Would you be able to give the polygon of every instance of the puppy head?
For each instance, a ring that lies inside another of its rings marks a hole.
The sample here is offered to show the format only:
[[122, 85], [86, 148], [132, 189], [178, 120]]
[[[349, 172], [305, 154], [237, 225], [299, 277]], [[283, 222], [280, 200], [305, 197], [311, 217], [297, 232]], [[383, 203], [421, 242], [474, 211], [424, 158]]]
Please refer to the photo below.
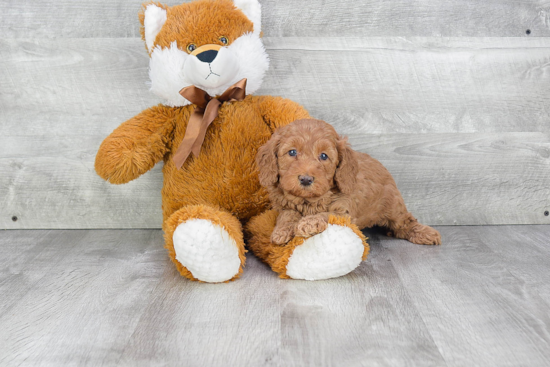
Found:
[[286, 126], [277, 129], [269, 141], [259, 149], [256, 159], [260, 172], [259, 176], [261, 184], [266, 187], [279, 187], [284, 191], [296, 196], [306, 198], [313, 198], [322, 196], [334, 187], [347, 194], [351, 193], [355, 186], [358, 167], [354, 154], [346, 139], [339, 136], [331, 125], [323, 121], [310, 119], [298, 120]]

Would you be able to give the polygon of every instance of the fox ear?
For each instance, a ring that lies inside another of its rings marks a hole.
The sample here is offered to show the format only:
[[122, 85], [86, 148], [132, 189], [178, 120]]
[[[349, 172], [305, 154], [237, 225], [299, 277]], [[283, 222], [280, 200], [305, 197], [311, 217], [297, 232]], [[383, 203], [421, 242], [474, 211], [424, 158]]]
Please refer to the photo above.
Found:
[[142, 38], [145, 42], [148, 51], [151, 52], [152, 50], [157, 36], [167, 19], [167, 11], [165, 6], [158, 4], [148, 3], [142, 4], [142, 10], [139, 15], [139, 18], [142, 26], [141, 30]]
[[258, 0], [233, 0], [235, 6], [245, 14], [254, 25], [254, 29], [253, 34], [259, 36], [261, 31], [261, 6]]

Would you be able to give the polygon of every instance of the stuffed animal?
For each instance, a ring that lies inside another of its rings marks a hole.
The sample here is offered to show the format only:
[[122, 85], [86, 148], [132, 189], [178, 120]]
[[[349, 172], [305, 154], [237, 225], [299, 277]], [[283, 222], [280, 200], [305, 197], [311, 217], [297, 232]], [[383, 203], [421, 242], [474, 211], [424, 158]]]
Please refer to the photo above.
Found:
[[[296, 103], [279, 97], [250, 95], [260, 87], [269, 63], [260, 35], [261, 9], [257, 0], [198, 0], [171, 7], [156, 3], [145, 3], [139, 15], [142, 37], [150, 57], [149, 73], [152, 92], [164, 99], [164, 103], [147, 109], [119, 126], [102, 143], [96, 156], [95, 169], [102, 178], [113, 184], [124, 184], [142, 175], [160, 161], [164, 161], [162, 197], [163, 225], [166, 247], [170, 257], [183, 277], [206, 282], [223, 282], [238, 278], [245, 264], [245, 247], [242, 224], [247, 224], [249, 236], [258, 245], [264, 237], [269, 239], [272, 229], [262, 223], [272, 212], [263, 213], [269, 206], [267, 191], [260, 185], [255, 158], [258, 148], [268, 141], [274, 130], [295, 120], [309, 117], [308, 112]], [[285, 249], [285, 254], [273, 254], [272, 268], [290, 267], [289, 275], [297, 278], [322, 279], [346, 274], [360, 263], [365, 247], [362, 234], [342, 218], [333, 218], [333, 224], [324, 232], [309, 239], [299, 238]], [[350, 244], [355, 250], [352, 262], [347, 256], [335, 256], [332, 242], [328, 252], [326, 240]], [[327, 261], [334, 264], [333, 269], [325, 265]]]

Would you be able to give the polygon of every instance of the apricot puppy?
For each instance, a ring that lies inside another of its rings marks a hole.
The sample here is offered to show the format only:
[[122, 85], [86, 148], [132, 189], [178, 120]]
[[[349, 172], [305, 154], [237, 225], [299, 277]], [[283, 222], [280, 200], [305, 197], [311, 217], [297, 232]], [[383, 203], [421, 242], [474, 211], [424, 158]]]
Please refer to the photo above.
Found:
[[418, 244], [433, 245], [441, 245], [441, 237], [438, 231], [428, 226], [420, 224], [407, 209], [392, 177], [382, 164], [367, 154], [353, 151], [345, 138], [339, 136], [333, 127], [324, 121], [311, 119], [302, 119], [277, 129], [268, 142], [259, 149], [256, 159], [260, 171], [259, 176], [261, 185], [267, 188], [272, 205], [279, 213], [276, 226], [270, 239], [274, 244], [284, 245], [295, 236], [309, 237], [324, 231], [328, 225], [329, 214], [350, 216], [352, 220], [360, 229], [375, 226], [386, 227], [393, 236]]

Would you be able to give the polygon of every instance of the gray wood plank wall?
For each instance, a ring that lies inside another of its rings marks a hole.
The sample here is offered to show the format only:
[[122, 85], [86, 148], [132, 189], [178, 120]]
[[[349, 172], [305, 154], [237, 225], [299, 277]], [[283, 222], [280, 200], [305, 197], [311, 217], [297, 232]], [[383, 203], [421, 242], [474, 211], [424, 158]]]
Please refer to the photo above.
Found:
[[[550, 224], [544, 213], [550, 207], [550, 6], [546, 1], [519, 2], [510, 0], [497, 2], [416, 0], [373, 1], [263, 0], [263, 28], [271, 65], [260, 94], [282, 95], [302, 103], [312, 114], [333, 124], [341, 133], [349, 135], [354, 147], [377, 158], [392, 172], [410, 210], [426, 224]], [[146, 90], [148, 58], [139, 36], [137, 14], [141, 1], [58, 1], [47, 4], [36, 0], [22, 1], [1, 1], [5, 10], [0, 17], [0, 228], [159, 228], [161, 223], [160, 190], [162, 177], [159, 166], [130, 184], [115, 187], [102, 181], [93, 171], [94, 155], [102, 139], [127, 118], [160, 101]]]

